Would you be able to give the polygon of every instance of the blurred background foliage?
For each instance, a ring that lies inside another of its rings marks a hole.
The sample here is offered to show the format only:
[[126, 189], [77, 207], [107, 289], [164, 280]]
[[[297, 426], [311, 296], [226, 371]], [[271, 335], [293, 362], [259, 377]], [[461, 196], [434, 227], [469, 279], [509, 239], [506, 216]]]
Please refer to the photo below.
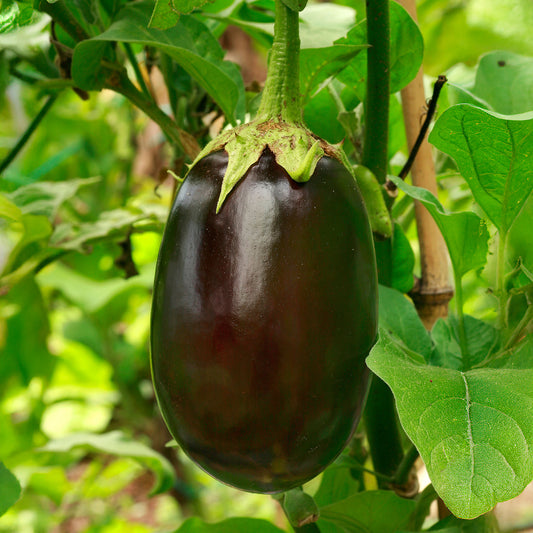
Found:
[[[177, 183], [166, 171], [167, 167], [183, 175], [183, 155], [170, 152], [160, 130], [122, 96], [105, 90], [84, 101], [72, 90], [63, 90], [16, 160], [2, 174], [0, 189], [19, 210], [14, 219], [0, 219], [0, 271], [13, 260], [24, 266], [25, 257], [13, 253], [18, 248], [39, 258], [37, 275], [21, 275], [19, 282], [0, 297], [0, 458], [17, 476], [23, 488], [21, 500], [0, 519], [0, 532], [35, 533], [96, 533], [173, 531], [192, 514], [214, 522], [237, 515], [264, 518], [286, 529], [285, 519], [271, 497], [242, 493], [215, 483], [166, 442], [171, 439], [158, 413], [150, 379], [148, 343], [152, 281], [161, 233]], [[419, 2], [419, 22], [425, 45], [424, 65], [429, 85], [439, 73], [447, 73], [450, 83], [440, 101], [443, 108], [457, 100], [457, 87], [472, 88], [477, 64], [483, 54], [496, 49], [532, 56], [533, 3], [529, 0], [423, 0]], [[16, 29], [3, 27], [0, 40], [0, 161], [6, 157], [47, 99], [46, 85], [36, 82], [39, 73], [54, 66], [46, 27], [48, 20], [29, 11], [33, 24]], [[176, 93], [170, 100], [156, 72], [149, 78], [161, 104], [180, 114], [181, 123], [203, 146], [220, 125], [218, 108], [183, 70], [173, 70]], [[210, 25], [233, 59], [241, 63], [248, 90], [248, 110], [254, 110], [258, 82], [263, 82], [268, 37], [259, 32], [252, 43], [253, 53], [242, 51], [251, 42], [236, 31], [221, 34], [227, 28], [213, 17]], [[311, 126], [338, 141], [344, 134], [336, 119], [338, 111], [325, 91], [320, 91], [305, 110]], [[455, 211], [471, 205], [470, 195], [449, 159], [441, 157], [438, 161], [443, 203]], [[393, 95], [391, 153], [393, 169], [407, 158], [400, 105]], [[467, 311], [489, 309], [479, 291], [479, 277], [474, 272], [466, 289]], [[399, 202], [395, 210], [416, 254], [412, 208]], [[364, 18], [364, 1], [340, 0], [351, 12], [352, 20]], [[358, 98], [337, 81], [337, 90], [348, 110], [355, 108]], [[65, 245], [51, 252], [45, 244], [54, 226], [54, 238]], [[14, 50], [33, 59], [17, 65], [9, 61]], [[346, 34], [346, 19], [341, 19], [331, 31]], [[243, 20], [250, 22], [250, 6], [242, 3]], [[141, 47], [132, 47], [148, 73]], [[256, 23], [272, 23], [267, 16]], [[2, 0], [2, 11], [11, 4]]]

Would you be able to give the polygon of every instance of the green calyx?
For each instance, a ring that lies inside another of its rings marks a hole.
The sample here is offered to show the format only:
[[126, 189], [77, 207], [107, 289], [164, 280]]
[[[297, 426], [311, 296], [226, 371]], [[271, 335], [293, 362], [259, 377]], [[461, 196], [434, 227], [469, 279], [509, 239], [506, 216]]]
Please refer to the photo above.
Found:
[[206, 146], [197, 157], [192, 166], [198, 161], [209, 154], [224, 149], [228, 155], [228, 165], [223, 180], [217, 206], [217, 214], [227, 197], [252, 165], [256, 163], [266, 148], [269, 148], [274, 155], [277, 162], [295, 182], [305, 182], [309, 180], [314, 171], [319, 160], [324, 156], [329, 145], [316, 137], [300, 124], [289, 123], [282, 120], [257, 120], [228, 131], [224, 132]]

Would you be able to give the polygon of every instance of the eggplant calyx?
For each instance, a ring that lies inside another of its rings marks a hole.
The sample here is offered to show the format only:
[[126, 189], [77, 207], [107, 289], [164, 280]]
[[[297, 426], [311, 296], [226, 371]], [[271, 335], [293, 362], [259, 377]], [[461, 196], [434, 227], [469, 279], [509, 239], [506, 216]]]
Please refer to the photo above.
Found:
[[331, 151], [331, 146], [317, 137], [300, 124], [291, 124], [279, 119], [273, 120], [257, 120], [222, 133], [204, 148], [193, 163], [191, 168], [201, 159], [211, 153], [222, 150], [226, 151], [228, 155], [228, 163], [223, 180], [217, 206], [216, 212], [219, 212], [226, 198], [252, 165], [256, 163], [265, 149], [269, 148], [275, 156], [276, 161], [288, 174], [294, 181], [302, 183], [308, 181], [312, 175], [319, 160]]

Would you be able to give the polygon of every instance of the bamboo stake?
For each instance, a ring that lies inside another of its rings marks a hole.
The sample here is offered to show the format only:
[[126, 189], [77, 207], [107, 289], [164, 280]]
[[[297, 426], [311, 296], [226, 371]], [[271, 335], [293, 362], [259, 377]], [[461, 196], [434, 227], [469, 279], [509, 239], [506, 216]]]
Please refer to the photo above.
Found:
[[[419, 202], [415, 200], [415, 214], [420, 248], [421, 268], [421, 278], [411, 294], [421, 319], [426, 327], [430, 329], [438, 318], [448, 316], [448, 304], [453, 294], [449, 281], [447, 250], [441, 234], [436, 224], [427, 210]], [[415, 79], [401, 91], [402, 104], [408, 147], [411, 150], [417, 138], [421, 126], [426, 103], [423, 82], [423, 71], [422, 66]], [[413, 164], [411, 171], [412, 181], [414, 185], [425, 188], [437, 196], [437, 186], [432, 151], [426, 137], [423, 141]], [[415, 21], [417, 21], [416, 6], [415, 0], [399, 0], [400, 4], [406, 9]]]

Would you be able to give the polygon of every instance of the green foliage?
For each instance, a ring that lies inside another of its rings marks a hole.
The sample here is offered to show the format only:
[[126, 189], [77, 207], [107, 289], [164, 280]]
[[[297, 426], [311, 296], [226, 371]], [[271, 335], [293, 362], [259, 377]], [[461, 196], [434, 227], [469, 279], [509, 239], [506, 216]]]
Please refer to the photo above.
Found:
[[98, 71], [98, 66], [106, 51], [106, 42], [124, 42], [156, 47], [170, 56], [202, 86], [220, 106], [222, 110], [229, 119], [241, 118], [243, 113], [244, 95], [242, 80], [234, 64], [223, 60], [223, 53], [220, 47], [205, 25], [195, 18], [188, 16], [181, 17], [177, 25], [165, 31], [147, 27], [149, 19], [151, 5], [147, 2], [123, 8], [111, 26], [104, 32], [93, 39], [84, 41], [77, 46], [73, 59], [72, 76], [78, 87], [88, 90], [102, 89], [108, 72], [104, 69]]
[[130, 457], [145, 464], [155, 472], [156, 482], [152, 490], [152, 494], [163, 492], [172, 487], [174, 481], [175, 473], [170, 463], [163, 457], [145, 445], [128, 438], [120, 432], [114, 431], [109, 433], [97, 435], [84, 433], [72, 434], [61, 439], [52, 440], [38, 450], [45, 452], [65, 453], [79, 448], [123, 457]]
[[[152, 281], [160, 239], [175, 183], [159, 185], [168, 168], [180, 177], [193, 157], [178, 145], [150, 152], [149, 161], [162, 160], [164, 169], [139, 170], [137, 158], [144, 148], [139, 135], [151, 127], [132, 104], [155, 120], [168, 139], [174, 131], [187, 132], [202, 149], [220, 129], [255, 117], [258, 87], [245, 87], [239, 66], [230, 61], [219, 40], [231, 24], [247, 33], [262, 62], [272, 43], [274, 1], [76, 0], [33, 2], [6, 0], [0, 6], [1, 161], [26, 131], [28, 139], [0, 181], [0, 435], [0, 472], [0, 532], [48, 533], [75, 519], [85, 520], [80, 530], [91, 532], [267, 533], [291, 530], [271, 497], [238, 493], [211, 480], [176, 449], [164, 446], [171, 439], [158, 416], [151, 386], [147, 349]], [[390, 287], [379, 286], [381, 336], [367, 365], [392, 388], [405, 437], [404, 451], [414, 443], [426, 465], [432, 484], [413, 499], [402, 498], [390, 490], [376, 490], [361, 426], [351, 447], [305, 489], [319, 507], [318, 530], [322, 533], [443, 531], [457, 533], [496, 533], [499, 527], [490, 512], [496, 503], [516, 497], [533, 478], [533, 374], [533, 167], [531, 163], [533, 91], [532, 5], [528, 0], [454, 2], [427, 0], [418, 2], [418, 25], [399, 4], [391, 3], [392, 50], [389, 149], [389, 174], [395, 174], [408, 155], [398, 91], [414, 77], [422, 62], [430, 75], [446, 73], [450, 83], [444, 89], [430, 139], [438, 151], [439, 198], [390, 175], [400, 192], [393, 206], [393, 239], [375, 243], [377, 251], [390, 253]], [[299, 12], [301, 33], [300, 79], [305, 121], [314, 134], [343, 145], [351, 164], [359, 164], [362, 147], [367, 55], [365, 7], [362, 1], [305, 5], [305, 0], [285, 0], [288, 7]], [[454, 271], [455, 306], [427, 332], [409, 296], [420, 270], [412, 200], [420, 201], [428, 209], [443, 234]], [[436, 522], [427, 518], [437, 493], [456, 516]], [[34, 131], [25, 130], [50, 96], [58, 99]], [[161, 71], [168, 105], [148, 74]], [[143, 524], [131, 509], [156, 509]], [[55, 45], [50, 45], [50, 15], [55, 19]], [[152, 149], [163, 141], [159, 132], [148, 140]], [[129, 93], [120, 83], [131, 80]]]
[[21, 489], [20, 485], [16, 477], [7, 469], [3, 463], [0, 463], [0, 516], [2, 516], [18, 499], [20, 497]]

